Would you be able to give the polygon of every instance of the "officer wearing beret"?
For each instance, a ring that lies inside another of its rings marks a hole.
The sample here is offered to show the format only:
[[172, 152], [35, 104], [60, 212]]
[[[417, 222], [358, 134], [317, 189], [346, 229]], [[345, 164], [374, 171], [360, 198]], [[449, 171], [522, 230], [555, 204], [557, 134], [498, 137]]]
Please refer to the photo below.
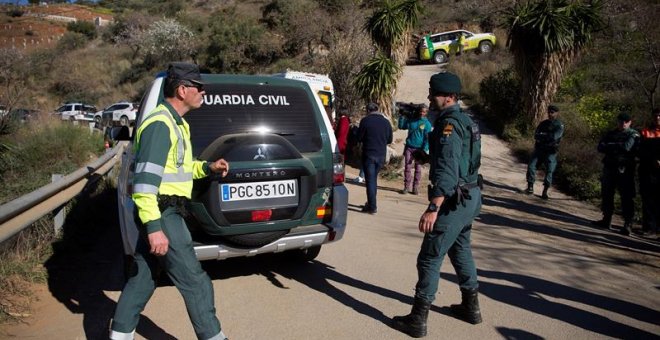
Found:
[[427, 323], [428, 313], [438, 288], [441, 266], [444, 256], [448, 254], [457, 275], [462, 295], [462, 303], [450, 306], [451, 311], [458, 317], [472, 324], [477, 324], [482, 322], [478, 301], [478, 285], [476, 269], [471, 250], [470, 238], [473, 219], [479, 214], [481, 206], [480, 176], [478, 174], [480, 163], [480, 135], [478, 125], [460, 109], [457, 98], [461, 88], [460, 78], [449, 72], [434, 74], [430, 80], [429, 99], [431, 108], [440, 112], [433, 129], [429, 136], [431, 162], [429, 193], [430, 204], [420, 218], [418, 229], [425, 235], [417, 259], [418, 279], [412, 309], [409, 315], [393, 317], [393, 327], [413, 337], [424, 337], [427, 333]]
[[209, 277], [196, 258], [189, 231], [183, 217], [192, 192], [193, 179], [205, 177], [213, 172], [225, 177], [230, 167], [223, 158], [212, 162], [193, 160], [189, 125], [182, 117], [188, 112], [201, 106], [204, 89], [198, 67], [194, 64], [177, 62], [169, 64], [163, 90], [165, 99], [142, 119], [142, 123], [136, 128], [134, 150], [136, 155], [132, 197], [142, 226], [129, 278], [117, 304], [111, 327], [110, 339], [133, 340], [140, 314], [156, 288], [156, 279], [159, 265], [164, 269], [183, 297], [188, 314], [198, 339], [222, 340], [226, 338], [221, 329], [221, 325], [215, 314], [213, 286]]
[[603, 228], [610, 228], [614, 207], [614, 193], [618, 190], [620, 194], [624, 221], [624, 226], [619, 232], [624, 235], [629, 235], [632, 230], [632, 223], [634, 215], [634, 209], [635, 183], [634, 179], [635, 161], [635, 147], [639, 137], [638, 132], [631, 128], [631, 116], [626, 113], [620, 113], [617, 118], [617, 128], [608, 132], [600, 141], [597, 148], [599, 152], [604, 154], [601, 182], [601, 208], [603, 216], [601, 220], [593, 222], [596, 226]]
[[527, 188], [525, 192], [528, 194], [533, 194], [533, 187], [536, 175], [536, 166], [539, 161], [546, 164], [546, 172], [544, 180], [544, 189], [541, 196], [544, 199], [549, 199], [548, 190], [552, 183], [553, 174], [557, 165], [557, 154], [559, 146], [564, 130], [564, 126], [558, 118], [559, 110], [557, 106], [551, 105], [547, 109], [548, 114], [548, 118], [539, 124], [535, 132], [535, 146], [527, 170]]

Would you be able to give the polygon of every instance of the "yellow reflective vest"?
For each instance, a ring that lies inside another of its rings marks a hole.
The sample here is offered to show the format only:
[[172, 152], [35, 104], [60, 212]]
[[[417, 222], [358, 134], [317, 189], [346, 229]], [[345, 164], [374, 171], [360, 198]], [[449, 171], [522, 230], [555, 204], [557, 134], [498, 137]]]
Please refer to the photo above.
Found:
[[[205, 177], [209, 171], [207, 162], [203, 161], [193, 160], [189, 125], [167, 102], [159, 105], [144, 118], [137, 130], [134, 146], [134, 152], [136, 156], [132, 198], [137, 206], [139, 218], [147, 227], [148, 232], [160, 230], [160, 211], [158, 207], [157, 195], [172, 195], [190, 198], [194, 179]], [[143, 140], [143, 134], [149, 127], [153, 127], [147, 138]], [[164, 138], [169, 138], [169, 149], [165, 143]], [[163, 124], [167, 128], [168, 134], [163, 128]]]

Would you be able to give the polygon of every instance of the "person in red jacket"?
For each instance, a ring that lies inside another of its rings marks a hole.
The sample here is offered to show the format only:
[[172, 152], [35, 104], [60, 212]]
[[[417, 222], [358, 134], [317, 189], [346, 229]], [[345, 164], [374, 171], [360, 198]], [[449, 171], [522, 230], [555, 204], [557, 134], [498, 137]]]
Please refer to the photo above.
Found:
[[642, 236], [653, 238], [657, 237], [658, 225], [660, 217], [657, 207], [660, 200], [660, 109], [656, 108], [652, 112], [651, 122], [648, 126], [642, 129], [640, 133], [641, 137], [639, 151], [639, 170], [640, 191], [642, 202]]
[[338, 113], [337, 121], [335, 125], [335, 134], [339, 151], [346, 160], [346, 150], [348, 138], [348, 134], [350, 129], [350, 121], [347, 109], [340, 109]]

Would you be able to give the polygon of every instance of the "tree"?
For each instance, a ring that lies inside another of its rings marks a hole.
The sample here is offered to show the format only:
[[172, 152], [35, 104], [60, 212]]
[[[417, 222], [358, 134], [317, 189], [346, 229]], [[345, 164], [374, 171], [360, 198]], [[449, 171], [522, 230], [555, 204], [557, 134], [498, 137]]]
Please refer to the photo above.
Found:
[[[379, 50], [376, 56], [365, 65], [359, 73], [355, 83], [365, 100], [376, 100], [385, 114], [389, 116], [392, 112], [394, 93], [398, 80], [401, 76], [402, 66], [406, 63], [407, 53], [411, 43], [412, 30], [417, 24], [419, 14], [421, 10], [418, 0], [405, 0], [401, 1], [391, 0], [384, 0], [368, 19], [364, 27]], [[367, 89], [363, 86], [375, 86]], [[390, 59], [390, 63], [383, 59]], [[388, 91], [385, 94], [379, 91]]]
[[534, 2], [517, 3], [505, 10], [505, 25], [508, 30], [507, 46], [513, 54], [515, 68], [521, 80], [521, 107], [523, 114], [528, 115], [528, 124], [535, 125], [541, 121], [547, 112], [547, 108], [556, 92], [566, 69], [575, 59], [580, 51], [592, 38], [592, 33], [602, 28], [602, 20], [600, 16], [601, 0], [595, 0], [584, 3], [580, 1], [570, 2], [566, 0], [538, 0]]

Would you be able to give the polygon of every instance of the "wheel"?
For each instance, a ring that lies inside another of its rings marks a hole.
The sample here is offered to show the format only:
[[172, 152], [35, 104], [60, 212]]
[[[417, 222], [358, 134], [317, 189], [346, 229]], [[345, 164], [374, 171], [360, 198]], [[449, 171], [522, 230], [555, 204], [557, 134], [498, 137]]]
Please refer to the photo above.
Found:
[[479, 52], [482, 53], [487, 53], [492, 51], [493, 46], [491, 42], [489, 41], [481, 41], [479, 44]]
[[446, 63], [448, 58], [447, 54], [443, 51], [436, 51], [433, 56], [433, 62], [437, 64]]
[[293, 250], [289, 252], [293, 260], [300, 262], [308, 262], [314, 260], [319, 254], [321, 249], [321, 245], [303, 249]]
[[96, 125], [96, 126], [100, 127], [101, 125], [101, 120], [102, 122], [101, 116], [96, 116], [94, 117], [94, 121]]
[[120, 121], [120, 125], [123, 126], [127, 126], [129, 125], [129, 121], [128, 117], [124, 115], [125, 116], [121, 116]]

